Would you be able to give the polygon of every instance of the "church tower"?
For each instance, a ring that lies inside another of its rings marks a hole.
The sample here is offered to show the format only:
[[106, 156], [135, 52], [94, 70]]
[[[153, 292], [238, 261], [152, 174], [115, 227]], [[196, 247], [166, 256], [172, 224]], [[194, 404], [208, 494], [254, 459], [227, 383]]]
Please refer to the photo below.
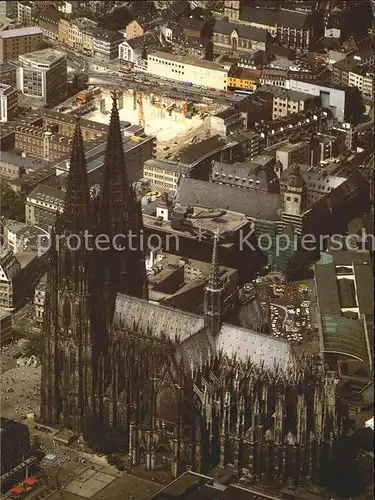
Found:
[[286, 181], [286, 184], [283, 191], [283, 199], [282, 201], [283, 205], [282, 220], [287, 223], [291, 224], [297, 234], [301, 234], [303, 226], [303, 215], [307, 207], [307, 187], [303, 178], [298, 164], [294, 164], [291, 168], [291, 172]]
[[103, 178], [99, 203], [97, 233], [108, 236], [110, 243], [110, 248], [105, 251], [98, 250], [97, 255], [98, 270], [100, 274], [98, 290], [104, 297], [104, 305], [106, 320], [106, 328], [111, 323], [114, 311], [116, 294], [121, 293], [140, 298], [147, 298], [147, 278], [145, 266], [143, 243], [143, 225], [141, 205], [137, 200], [133, 188], [129, 182], [123, 146], [123, 135], [121, 129], [118, 106], [118, 92], [113, 92], [113, 102], [106, 148]]
[[212, 335], [215, 336], [219, 334], [221, 326], [222, 308], [222, 296], [224, 289], [221, 281], [218, 254], [218, 245], [219, 235], [215, 233], [214, 237], [211, 270], [209, 280], [207, 285], [205, 288], [205, 292], [204, 313], [206, 326], [208, 326]]
[[46, 424], [59, 424], [79, 432], [82, 420], [90, 404], [90, 396], [92, 389], [91, 316], [90, 277], [90, 257], [85, 240], [85, 232], [90, 230], [90, 201], [82, 135], [78, 119], [74, 135], [66, 193], [64, 214], [58, 216], [56, 223], [56, 234], [52, 229], [49, 253], [50, 265], [48, 276], [48, 292], [46, 298], [44, 332], [44, 349], [42, 361], [41, 418]]
[[240, 0], [225, 0], [224, 5], [224, 16], [228, 18], [229, 22], [238, 22], [239, 20], [240, 8]]

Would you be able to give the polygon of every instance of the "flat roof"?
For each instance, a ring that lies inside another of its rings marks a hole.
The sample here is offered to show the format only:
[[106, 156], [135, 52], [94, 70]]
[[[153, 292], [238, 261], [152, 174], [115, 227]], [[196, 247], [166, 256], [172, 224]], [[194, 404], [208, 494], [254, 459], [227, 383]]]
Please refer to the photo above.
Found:
[[204, 68], [219, 71], [226, 73], [227, 71], [217, 62], [200, 59], [196, 57], [186, 55], [186, 56], [171, 54], [159, 51], [157, 51], [148, 55], [148, 58], [153, 57], [157, 57], [159, 58], [177, 62], [183, 64], [201, 67]]
[[17, 37], [22, 36], [30, 36], [35, 35], [42, 34], [42, 31], [40, 27], [27, 27], [9, 30], [4, 30], [6, 31], [1, 32], [0, 37], [4, 39]]
[[10, 85], [2, 83], [0, 83], [0, 94], [5, 95], [9, 95], [12, 91], [16, 91], [16, 89], [15, 89]]
[[[187, 228], [180, 231], [172, 228], [170, 220], [166, 221], [162, 220], [162, 226], [158, 225], [157, 217], [145, 214], [143, 214], [143, 220], [146, 227], [154, 227], [157, 231], [158, 227], [164, 231], [194, 239], [196, 239], [197, 235], [194, 231], [197, 230], [207, 235], [214, 234], [217, 230], [219, 228], [222, 235], [226, 231], [231, 233], [239, 230], [248, 224], [248, 220], [244, 214], [233, 212], [233, 211], [217, 209], [213, 210], [196, 206], [192, 206], [194, 218], [187, 218], [192, 224], [191, 231]], [[224, 245], [231, 242], [227, 242], [224, 238], [219, 244]], [[177, 211], [180, 207], [176, 207]], [[184, 208], [182, 205], [180, 209]]]
[[41, 64], [50, 65], [56, 62], [62, 58], [66, 58], [66, 53], [57, 50], [52, 48], [48, 48], [40, 50], [24, 54], [19, 56], [19, 61], [25, 60], [35, 63]]
[[293, 100], [297, 100], [301, 101], [314, 98], [315, 96], [310, 95], [310, 94], [284, 88], [272, 85], [265, 84], [258, 88], [257, 91], [262, 92], [268, 92], [272, 93], [276, 97], [283, 98], [287, 98]]
[[[60, 112], [44, 109], [42, 109], [42, 115], [43, 119], [48, 119], [71, 124], [75, 125], [76, 120], [74, 116]], [[93, 130], [104, 133], [108, 132], [109, 125], [81, 118], [80, 121], [80, 125], [82, 129], [88, 129]]]
[[176, 162], [170, 162], [161, 160], [153, 159], [149, 159], [144, 162], [144, 166], [157, 168], [162, 169], [168, 171], [175, 172], [181, 174], [187, 174], [190, 170], [191, 169], [187, 166]]

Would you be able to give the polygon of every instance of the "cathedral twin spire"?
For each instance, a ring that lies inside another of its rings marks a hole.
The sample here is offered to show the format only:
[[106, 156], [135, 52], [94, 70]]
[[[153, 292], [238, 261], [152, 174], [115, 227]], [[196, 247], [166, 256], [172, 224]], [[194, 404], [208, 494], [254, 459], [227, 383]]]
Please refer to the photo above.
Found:
[[89, 228], [90, 214], [90, 200], [88, 183], [87, 168], [83, 144], [83, 140], [79, 117], [76, 118], [76, 126], [73, 138], [73, 142], [68, 176], [67, 181], [64, 213], [62, 219], [62, 223], [63, 229], [76, 234]]
[[[67, 182], [64, 213], [57, 217], [56, 228], [57, 233], [62, 232], [79, 235], [86, 231], [91, 237], [91, 247], [96, 241], [94, 237], [100, 234], [107, 236], [111, 246], [115, 235], [128, 235], [129, 231], [139, 234], [142, 228], [142, 220], [141, 205], [136, 202], [132, 187], [129, 182], [123, 145], [123, 140], [117, 103], [118, 93], [114, 92], [112, 96], [113, 102], [106, 147], [101, 190], [97, 200], [92, 201], [90, 198], [87, 169], [80, 120], [77, 118], [73, 140], [69, 172]], [[131, 295], [139, 296], [139, 289], [132, 291], [133, 282], [125, 286], [125, 282], [134, 281], [126, 268], [130, 267], [137, 270], [138, 278], [142, 283], [136, 286], [141, 289], [145, 289], [146, 272], [144, 264], [143, 249], [133, 253], [126, 244], [122, 247], [114, 249], [110, 247], [108, 251], [99, 248], [91, 260], [94, 274], [96, 274], [95, 287], [100, 286], [100, 281], [107, 283], [107, 288], [111, 289], [110, 297], [113, 303], [116, 293], [127, 293]]]

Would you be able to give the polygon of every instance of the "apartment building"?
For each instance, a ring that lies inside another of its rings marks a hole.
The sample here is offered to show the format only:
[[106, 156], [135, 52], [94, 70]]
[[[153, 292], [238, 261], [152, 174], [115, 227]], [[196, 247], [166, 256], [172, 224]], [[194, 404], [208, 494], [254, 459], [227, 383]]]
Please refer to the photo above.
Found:
[[125, 33], [125, 38], [128, 40], [134, 38], [136, 38], [145, 34], [145, 30], [137, 20], [134, 20], [126, 26]]
[[98, 57], [111, 60], [112, 59], [116, 59], [118, 56], [119, 46], [122, 40], [122, 38], [118, 32], [114, 31], [110, 31], [99, 28], [93, 28], [92, 33], [93, 42], [92, 43], [92, 52], [93, 56], [98, 56]]
[[16, 60], [21, 55], [39, 50], [42, 43], [42, 30], [38, 27], [30, 27], [26, 28], [22, 28], [11, 30], [7, 30], [0, 33], [0, 64], [10, 60]]
[[285, 144], [276, 150], [276, 172], [279, 178], [284, 170], [285, 170], [295, 163], [302, 164], [310, 164], [310, 147], [307, 142], [301, 141], [301, 142]]
[[358, 88], [364, 98], [371, 100], [373, 100], [374, 94], [374, 72], [373, 59], [369, 58], [370, 65], [366, 65], [362, 63], [362, 58], [358, 55], [350, 55], [332, 65], [332, 81], [337, 84], [354, 87]]
[[69, 45], [69, 34], [70, 24], [68, 20], [60, 18], [58, 28], [58, 40], [59, 42], [64, 44]]
[[272, 119], [275, 120], [282, 117], [287, 116], [293, 113], [300, 113], [306, 109], [315, 107], [320, 104], [320, 99], [305, 93], [293, 91], [275, 86], [268, 85], [264, 85], [258, 89], [261, 92], [267, 92], [273, 94], [273, 106]]
[[148, 72], [153, 75], [188, 83], [193, 85], [223, 90], [227, 90], [227, 70], [221, 64], [211, 61], [199, 59], [188, 56], [179, 56], [158, 51], [148, 55]]
[[58, 160], [63, 156], [70, 153], [72, 140], [68, 137], [47, 131], [40, 127], [34, 126], [16, 125], [14, 133], [14, 146], [25, 154], [29, 153], [38, 158], [48, 161]]
[[256, 90], [259, 84], [261, 75], [261, 70], [242, 68], [234, 66], [228, 71], [228, 81], [227, 79], [228, 88], [241, 89], [252, 91]]
[[153, 159], [149, 159], [144, 163], [143, 170], [143, 178], [149, 180], [152, 188], [159, 191], [164, 191], [175, 190], [177, 189], [180, 178], [185, 176], [190, 170], [189, 166], [181, 165], [175, 162], [164, 161]]
[[36, 12], [36, 8], [33, 1], [20, 1], [18, 2], [17, 3], [17, 18], [18, 22], [19, 22], [25, 26], [29, 26], [32, 25]]
[[64, 209], [64, 203], [65, 193], [62, 191], [52, 187], [41, 184], [28, 194], [25, 203], [25, 220], [27, 224], [37, 225], [43, 228], [47, 228], [55, 223], [56, 213], [58, 212], [62, 213]]
[[21, 269], [21, 265], [19, 263], [10, 247], [0, 246], [0, 307], [6, 310], [11, 310], [14, 308], [13, 281], [14, 277], [18, 275]]
[[93, 45], [93, 35], [92, 30], [97, 26], [96, 22], [84, 17], [75, 19], [69, 23], [68, 32], [68, 39], [66, 42], [69, 46], [73, 48], [87, 53], [92, 55]]
[[13, 119], [17, 111], [18, 105], [18, 99], [17, 90], [9, 85], [4, 84], [0, 82], [0, 122], [5, 122], [9, 121]]
[[6, 0], [1, 0], [0, 3], [0, 15], [13, 18], [17, 15], [17, 2]]
[[16, 88], [17, 84], [17, 66], [9, 63], [2, 63], [4, 64], [0, 64], [0, 82], [4, 84], [9, 85], [12, 87]]
[[67, 95], [67, 55], [54, 49], [48, 48], [19, 56], [20, 67], [19, 74], [19, 88], [25, 95], [29, 95], [40, 99], [45, 103], [49, 105], [57, 104], [63, 101]]
[[288, 71], [283, 69], [269, 68], [264, 68], [262, 72], [260, 79], [260, 83], [263, 85], [270, 85], [279, 87], [288, 88], [289, 83], [288, 78]]
[[39, 26], [42, 30], [43, 35], [47, 38], [54, 40], [58, 40], [59, 32], [59, 23], [61, 15], [59, 11], [55, 7], [51, 5], [47, 5], [42, 11], [39, 16], [38, 22]]

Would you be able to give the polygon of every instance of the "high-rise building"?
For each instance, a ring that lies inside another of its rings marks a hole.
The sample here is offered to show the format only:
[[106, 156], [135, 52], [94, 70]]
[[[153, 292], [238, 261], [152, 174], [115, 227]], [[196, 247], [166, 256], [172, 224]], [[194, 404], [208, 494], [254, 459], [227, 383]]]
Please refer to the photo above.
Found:
[[16, 60], [20, 55], [40, 49], [42, 42], [42, 30], [38, 27], [30, 27], [26, 28], [21, 28], [2, 31], [0, 34], [0, 64], [10, 60]]
[[20, 69], [19, 74], [19, 88], [25, 95], [29, 95], [40, 99], [48, 105], [57, 104], [65, 100], [67, 95], [67, 55], [56, 50], [48, 48], [19, 56]]
[[16, 113], [18, 105], [18, 99], [17, 90], [9, 85], [4, 84], [0, 82], [0, 122], [6, 122], [13, 119]]

